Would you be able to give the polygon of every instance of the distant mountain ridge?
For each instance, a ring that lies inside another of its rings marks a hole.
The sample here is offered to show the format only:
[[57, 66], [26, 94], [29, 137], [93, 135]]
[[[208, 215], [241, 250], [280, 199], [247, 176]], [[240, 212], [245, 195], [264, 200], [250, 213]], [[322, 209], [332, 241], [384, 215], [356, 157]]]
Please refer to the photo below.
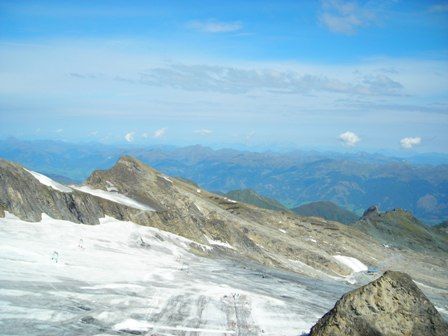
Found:
[[320, 217], [328, 220], [337, 221], [344, 224], [348, 224], [353, 223], [359, 219], [359, 216], [352, 212], [348, 210], [343, 208], [332, 202], [328, 201], [318, 201], [301, 205], [292, 209], [291, 210], [295, 213], [302, 216], [309, 216]]
[[436, 250], [448, 251], [448, 239], [439, 234], [434, 230], [422, 223], [409, 212], [402, 209], [395, 209], [385, 212], [381, 212], [377, 206], [370, 206], [364, 213], [360, 220], [350, 225], [368, 234], [387, 246], [394, 248], [407, 248], [415, 250], [435, 249]]
[[[398, 207], [408, 209], [418, 218], [426, 223], [436, 224], [448, 218], [448, 165], [415, 165], [403, 159], [365, 153], [321, 153], [313, 151], [296, 151], [288, 153], [251, 152], [228, 149], [215, 150], [201, 146], [191, 146], [182, 148], [162, 147], [111, 146], [92, 143], [79, 145], [53, 141], [22, 141], [14, 139], [0, 141], [0, 156], [23, 164], [37, 171], [66, 176], [77, 181], [85, 179], [93, 170], [110, 168], [119, 157], [124, 154], [131, 155], [167, 174], [193, 180], [201, 187], [226, 193], [232, 190], [243, 189], [251, 189], [262, 195], [276, 200], [289, 208], [302, 204], [316, 201], [327, 200], [358, 213], [373, 204], [379, 204], [384, 210]], [[437, 162], [443, 162], [444, 155], [439, 155]], [[429, 155], [425, 155], [425, 162], [430, 162]]]
[[245, 189], [241, 190], [234, 190], [224, 194], [231, 199], [242, 202], [262, 208], [267, 209], [281, 211], [290, 211], [287, 208], [277, 201], [273, 199], [266, 197], [260, 195], [254, 191], [250, 189]]

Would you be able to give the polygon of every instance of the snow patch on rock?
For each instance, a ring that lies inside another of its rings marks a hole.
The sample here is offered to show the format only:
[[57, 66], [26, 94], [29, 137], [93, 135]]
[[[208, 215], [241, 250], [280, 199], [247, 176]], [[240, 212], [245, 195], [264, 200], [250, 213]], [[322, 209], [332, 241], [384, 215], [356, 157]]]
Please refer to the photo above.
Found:
[[63, 192], [68, 192], [68, 193], [73, 191], [72, 189], [64, 185], [57, 182], [42, 174], [26, 169], [24, 169], [36, 178], [40, 183], [49, 187], [55, 190]]
[[85, 186], [70, 186], [79, 191], [86, 193], [105, 199], [134, 208], [146, 211], [155, 211], [154, 209], [146, 205], [136, 201], [124, 195], [117, 192], [106, 191], [99, 189], [94, 189], [88, 186], [84, 185]]
[[230, 249], [234, 249], [232, 250], [236, 249], [227, 242], [223, 242], [218, 240], [214, 240], [206, 236], [205, 236], [209, 244], [212, 245], [224, 247]]
[[368, 270], [367, 266], [357, 259], [353, 257], [344, 256], [340, 255], [334, 255], [333, 257], [338, 261], [348, 267], [354, 272], [363, 272]]

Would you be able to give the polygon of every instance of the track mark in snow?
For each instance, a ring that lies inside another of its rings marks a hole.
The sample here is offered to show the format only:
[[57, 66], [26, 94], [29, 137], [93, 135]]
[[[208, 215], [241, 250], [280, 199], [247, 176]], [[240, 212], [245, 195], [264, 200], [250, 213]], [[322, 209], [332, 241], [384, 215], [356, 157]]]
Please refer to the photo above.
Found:
[[128, 319], [114, 326], [114, 329], [118, 331], [123, 331], [127, 330], [134, 331], [148, 331], [149, 329], [164, 330], [182, 331], [199, 332], [213, 333], [222, 334], [235, 334], [235, 331], [224, 330], [210, 329], [194, 328], [179, 326], [169, 326], [153, 324], [148, 322], [131, 319]]

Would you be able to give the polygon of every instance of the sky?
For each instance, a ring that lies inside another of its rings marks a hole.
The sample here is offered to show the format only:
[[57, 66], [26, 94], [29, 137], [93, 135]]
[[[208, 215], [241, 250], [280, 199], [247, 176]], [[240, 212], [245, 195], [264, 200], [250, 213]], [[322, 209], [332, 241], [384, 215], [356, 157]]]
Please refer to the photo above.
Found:
[[0, 138], [12, 136], [23, 139], [51, 139], [78, 142], [93, 141], [134, 145], [156, 144], [179, 145], [201, 144], [217, 147], [236, 147], [274, 149], [314, 149], [352, 151], [448, 152], [448, 1], [349, 1], [337, 0], [307, 1], [72, 1], [2, 1], [0, 5]]

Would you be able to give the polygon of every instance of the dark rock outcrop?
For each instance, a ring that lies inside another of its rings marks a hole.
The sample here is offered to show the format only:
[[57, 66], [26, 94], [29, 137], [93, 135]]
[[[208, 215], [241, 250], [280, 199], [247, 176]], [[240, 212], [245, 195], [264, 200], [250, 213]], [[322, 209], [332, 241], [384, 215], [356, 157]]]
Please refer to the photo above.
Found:
[[386, 271], [381, 277], [370, 283], [346, 294], [337, 302], [334, 308], [321, 318], [311, 330], [310, 336], [427, 336], [441, 336], [448, 335], [448, 324], [444, 321], [439, 313], [413, 281], [409, 275], [400, 272]]
[[369, 208], [365, 210], [362, 216], [362, 219], [366, 219], [370, 217], [374, 217], [379, 216], [380, 213], [379, 210], [378, 206], [374, 205], [372, 206], [369, 207]]

